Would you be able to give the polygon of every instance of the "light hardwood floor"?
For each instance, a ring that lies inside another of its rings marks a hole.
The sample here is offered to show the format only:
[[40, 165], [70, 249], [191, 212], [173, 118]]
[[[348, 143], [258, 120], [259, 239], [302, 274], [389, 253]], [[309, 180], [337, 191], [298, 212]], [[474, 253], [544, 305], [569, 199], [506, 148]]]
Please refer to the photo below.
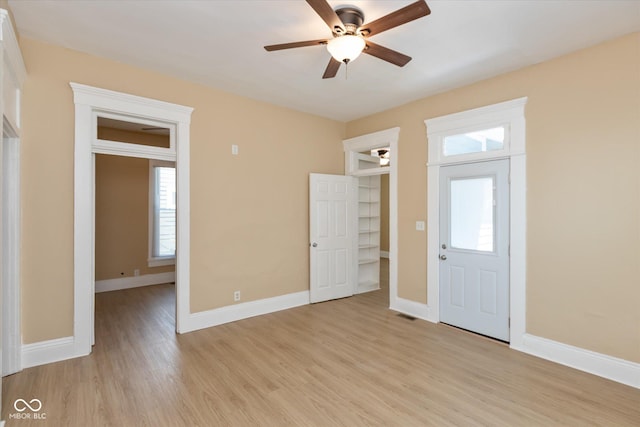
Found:
[[[442, 325], [404, 318], [385, 308], [389, 301], [386, 289], [341, 300], [306, 306], [182, 335], [173, 334], [174, 286], [162, 285], [96, 295], [96, 346], [91, 356], [30, 369], [3, 379], [3, 417], [10, 426], [359, 426], [364, 425], [401, 426], [640, 426], [640, 391], [511, 350], [506, 345]], [[9, 420], [15, 399], [41, 399], [46, 420]]]

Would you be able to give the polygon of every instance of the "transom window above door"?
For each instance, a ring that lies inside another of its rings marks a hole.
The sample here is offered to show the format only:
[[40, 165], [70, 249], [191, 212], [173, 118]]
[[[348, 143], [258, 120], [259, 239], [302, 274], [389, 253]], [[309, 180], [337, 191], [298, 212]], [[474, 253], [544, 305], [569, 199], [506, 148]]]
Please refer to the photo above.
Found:
[[506, 128], [503, 126], [493, 128], [468, 132], [446, 136], [443, 139], [442, 147], [444, 157], [467, 154], [478, 153], [500, 150], [504, 150]]

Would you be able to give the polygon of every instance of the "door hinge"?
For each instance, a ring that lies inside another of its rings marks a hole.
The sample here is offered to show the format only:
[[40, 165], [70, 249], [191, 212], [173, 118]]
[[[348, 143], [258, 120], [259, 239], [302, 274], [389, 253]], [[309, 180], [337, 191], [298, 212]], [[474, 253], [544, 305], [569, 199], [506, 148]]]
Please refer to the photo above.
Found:
[[510, 258], [511, 254], [510, 245], [508, 245], [508, 255]]
[[508, 322], [508, 326], [510, 329], [510, 320], [511, 320], [509, 317]]

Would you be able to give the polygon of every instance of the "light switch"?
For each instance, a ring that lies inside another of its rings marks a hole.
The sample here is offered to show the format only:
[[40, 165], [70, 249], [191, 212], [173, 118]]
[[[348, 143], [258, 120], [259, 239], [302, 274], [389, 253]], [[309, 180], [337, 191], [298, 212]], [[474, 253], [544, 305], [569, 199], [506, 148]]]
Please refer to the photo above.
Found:
[[425, 222], [423, 221], [416, 221], [416, 230], [419, 231], [425, 231]]
[[232, 155], [238, 155], [239, 151], [239, 149], [238, 145], [234, 144], [232, 146]]

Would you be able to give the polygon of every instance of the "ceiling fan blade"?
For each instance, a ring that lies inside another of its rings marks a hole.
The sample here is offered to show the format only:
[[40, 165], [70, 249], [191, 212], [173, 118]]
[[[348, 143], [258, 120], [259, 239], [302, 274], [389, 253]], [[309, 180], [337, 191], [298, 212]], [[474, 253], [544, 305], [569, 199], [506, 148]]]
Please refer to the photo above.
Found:
[[336, 60], [332, 57], [331, 57], [326, 69], [324, 73], [322, 78], [324, 79], [331, 78], [335, 77], [340, 67], [341, 63], [341, 62]]
[[400, 67], [402, 67], [408, 63], [412, 58], [408, 56], [396, 51], [371, 42], [368, 40], [366, 40], [366, 49], [362, 52], [371, 55]]
[[[345, 29], [343, 23], [333, 9], [326, 0], [306, 0], [307, 2], [314, 10], [324, 21], [328, 25], [332, 32], [340, 32], [344, 33]], [[340, 29], [340, 31], [336, 31], [336, 28]]]
[[320, 45], [324, 45], [328, 42], [325, 38], [320, 40], [315, 40], [296, 42], [280, 44], [264, 46], [264, 49], [268, 51], [275, 51], [279, 50], [295, 48]]
[[422, 17], [429, 15], [431, 12], [427, 4], [424, 0], [419, 0], [407, 6], [369, 23], [362, 25], [359, 29], [362, 35], [366, 37], [374, 35], [409, 22]]

